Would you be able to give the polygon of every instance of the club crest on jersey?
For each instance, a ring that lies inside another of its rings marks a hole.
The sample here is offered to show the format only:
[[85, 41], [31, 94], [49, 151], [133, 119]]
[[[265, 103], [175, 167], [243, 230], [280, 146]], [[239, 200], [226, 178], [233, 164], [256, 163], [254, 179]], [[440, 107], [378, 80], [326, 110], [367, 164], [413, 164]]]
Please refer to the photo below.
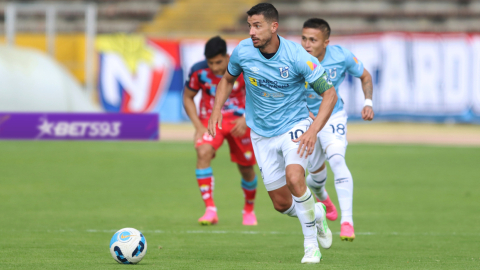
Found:
[[280, 72], [280, 76], [283, 78], [288, 78], [289, 74], [289, 67], [285, 66], [287, 67], [279, 68]]
[[330, 79], [335, 79], [337, 75], [337, 68], [334, 68], [329, 70], [330, 75]]

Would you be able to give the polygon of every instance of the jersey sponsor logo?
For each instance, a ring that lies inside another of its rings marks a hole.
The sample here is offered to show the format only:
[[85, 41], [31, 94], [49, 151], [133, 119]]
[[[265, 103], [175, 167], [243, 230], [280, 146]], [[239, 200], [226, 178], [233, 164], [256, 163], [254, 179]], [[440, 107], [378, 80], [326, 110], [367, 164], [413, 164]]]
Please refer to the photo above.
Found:
[[56, 137], [75, 137], [82, 138], [88, 135], [88, 137], [119, 137], [121, 130], [121, 122], [117, 121], [110, 122], [104, 121], [70, 121], [72, 122], [62, 121], [56, 122], [48, 121], [48, 119], [42, 118], [42, 124], [37, 127], [40, 132], [36, 138], [40, 138], [45, 135], [48, 135]]
[[280, 72], [280, 76], [283, 78], [288, 78], [289, 74], [289, 68], [290, 67], [287, 66], [279, 68]]
[[275, 93], [263, 92], [262, 96], [267, 98], [271, 97], [274, 98], [281, 98], [285, 96], [283, 93], [273, 92]]
[[281, 84], [277, 81], [272, 81], [265, 79], [261, 79], [261, 80], [249, 77], [249, 80], [252, 85], [259, 87], [263, 86], [263, 87], [279, 89], [283, 89], [288, 87], [291, 85], [287, 84]]
[[335, 79], [337, 75], [337, 68], [332, 68], [334, 69], [329, 69], [330, 77], [330, 79]]
[[310, 61], [307, 61], [307, 64], [312, 71], [318, 66], [314, 63]]
[[257, 79], [249, 77], [249, 80], [251, 84], [258, 87], [258, 84]]
[[250, 69], [253, 73], [258, 74], [259, 68], [255, 67], [251, 67]]

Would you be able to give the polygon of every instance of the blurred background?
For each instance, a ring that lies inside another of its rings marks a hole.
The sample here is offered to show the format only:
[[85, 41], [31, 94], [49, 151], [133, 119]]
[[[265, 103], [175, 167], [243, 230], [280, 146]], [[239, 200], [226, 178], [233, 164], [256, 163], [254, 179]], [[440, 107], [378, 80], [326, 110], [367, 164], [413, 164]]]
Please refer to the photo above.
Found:
[[[0, 7], [0, 112], [67, 112], [154, 113], [159, 115], [161, 127], [160, 139], [190, 140], [193, 136], [193, 129], [183, 109], [182, 98], [183, 85], [191, 65], [203, 59], [204, 41], [217, 34], [227, 39], [230, 52], [239, 41], [249, 37], [245, 11], [260, 1], [244, 0], [171, 0], [21, 1], [1, 1]], [[374, 97], [375, 123], [367, 125], [362, 123], [360, 116], [364, 98], [359, 81], [347, 76], [340, 90], [350, 122], [349, 141], [422, 142], [427, 143], [480, 144], [480, 91], [480, 1], [476, 0], [334, 0], [278, 0], [270, 2], [276, 6], [280, 14], [280, 35], [299, 43], [303, 22], [312, 16], [327, 19], [332, 29], [331, 44], [340, 44], [350, 49], [372, 74], [374, 81]]]

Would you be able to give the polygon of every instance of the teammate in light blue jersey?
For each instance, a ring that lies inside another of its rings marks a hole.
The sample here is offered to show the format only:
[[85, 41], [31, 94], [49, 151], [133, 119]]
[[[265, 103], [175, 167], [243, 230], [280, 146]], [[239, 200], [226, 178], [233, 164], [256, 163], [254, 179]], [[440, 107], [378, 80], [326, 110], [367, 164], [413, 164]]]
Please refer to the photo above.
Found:
[[[319, 132], [314, 154], [309, 157], [309, 161], [307, 183], [316, 196], [318, 201], [323, 202], [327, 209], [327, 219], [336, 220], [337, 214], [335, 206], [331, 201], [325, 189], [327, 174], [325, 159], [327, 159], [334, 174], [335, 184], [341, 211], [341, 229], [340, 236], [342, 240], [353, 241], [355, 237], [353, 225], [352, 210], [353, 188], [353, 179], [345, 161], [345, 155], [347, 144], [346, 136], [347, 130], [347, 116], [343, 108], [344, 103], [338, 94], [339, 86], [343, 81], [347, 72], [353, 76], [360, 79], [365, 96], [365, 104], [361, 114], [364, 120], [372, 120], [374, 115], [372, 103], [372, 79], [370, 74], [359, 60], [347, 49], [339, 45], [329, 46], [330, 27], [326, 21], [322, 19], [313, 18], [308, 20], [304, 24], [302, 34], [302, 45], [310, 54], [318, 59], [327, 71], [329, 78], [333, 83], [339, 97], [331, 117], [323, 129]], [[309, 110], [315, 115], [322, 103], [322, 97], [316, 94], [311, 87], [307, 85], [308, 90], [306, 94]]]
[[[301, 263], [319, 263], [321, 258], [318, 241], [323, 248], [329, 248], [332, 243], [331, 232], [327, 226], [325, 206], [321, 203], [316, 204], [312, 194], [306, 185], [305, 172], [308, 162], [307, 156], [313, 152], [318, 132], [322, 129], [330, 116], [337, 100], [336, 92], [325, 71], [317, 59], [309, 54], [299, 45], [277, 35], [278, 23], [278, 12], [272, 4], [262, 3], [253, 7], [247, 12], [251, 38], [243, 41], [236, 47], [231, 56], [227, 71], [218, 85], [214, 107], [209, 123], [209, 133], [214, 137], [217, 123], [221, 129], [221, 109], [231, 91], [236, 78], [243, 72], [246, 88], [246, 121], [251, 130], [252, 144], [265, 186], [277, 211], [299, 219], [304, 236], [305, 255]], [[323, 96], [323, 101], [319, 108], [316, 119], [312, 122], [307, 108], [305, 82], [309, 83], [317, 94]]]

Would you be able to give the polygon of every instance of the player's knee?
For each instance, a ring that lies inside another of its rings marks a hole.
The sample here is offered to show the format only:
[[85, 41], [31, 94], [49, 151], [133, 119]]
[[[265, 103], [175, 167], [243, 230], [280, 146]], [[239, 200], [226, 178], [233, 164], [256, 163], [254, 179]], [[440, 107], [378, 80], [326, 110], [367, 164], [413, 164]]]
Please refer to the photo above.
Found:
[[298, 174], [294, 174], [289, 176], [287, 174], [287, 185], [289, 189], [293, 195], [298, 197], [303, 195], [305, 192], [306, 187], [305, 180], [305, 176], [303, 175]]
[[295, 186], [299, 184], [299, 183], [304, 181], [305, 177], [304, 178], [304, 174], [302, 174], [295, 172], [287, 172], [286, 174], [287, 184], [289, 187], [290, 189], [290, 186]]
[[212, 159], [215, 152], [214, 148], [208, 145], [204, 145], [197, 148], [197, 156], [199, 160], [207, 161]]
[[323, 171], [325, 168], [326, 166], [324, 161], [321, 166], [318, 166], [318, 164], [313, 165], [309, 163], [308, 169], [309, 173], [317, 173]]
[[255, 172], [253, 166], [244, 166], [239, 164], [238, 167], [243, 179], [247, 180], [245, 181], [250, 181], [254, 180], [255, 176]]
[[345, 147], [341, 145], [337, 144], [331, 144], [326, 150], [327, 154], [327, 158], [332, 169], [339, 166], [344, 166], [345, 164]]
[[289, 209], [290, 209], [292, 202], [290, 201], [277, 201], [273, 203], [273, 205], [275, 210], [281, 213], [283, 213]]

